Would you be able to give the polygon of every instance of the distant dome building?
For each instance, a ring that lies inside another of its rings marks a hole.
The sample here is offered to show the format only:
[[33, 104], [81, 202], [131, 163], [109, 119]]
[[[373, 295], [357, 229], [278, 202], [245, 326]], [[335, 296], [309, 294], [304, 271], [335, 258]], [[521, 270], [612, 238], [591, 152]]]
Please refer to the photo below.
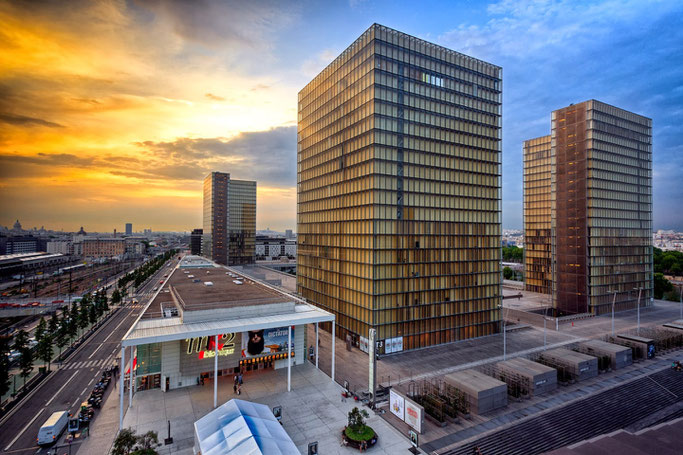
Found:
[[81, 225], [80, 229], [76, 235], [79, 235], [86, 236], [87, 234], [84, 230], [82, 226]]
[[22, 231], [22, 227], [20, 223], [17, 219], [13, 226], [13, 230], [16, 231]]

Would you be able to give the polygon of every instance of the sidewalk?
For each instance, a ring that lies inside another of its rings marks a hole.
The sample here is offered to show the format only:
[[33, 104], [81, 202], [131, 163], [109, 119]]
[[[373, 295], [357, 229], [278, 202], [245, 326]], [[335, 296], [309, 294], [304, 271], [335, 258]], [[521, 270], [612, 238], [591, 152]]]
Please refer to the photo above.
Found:
[[[341, 401], [341, 387], [331, 381], [329, 377], [308, 362], [303, 365], [292, 367], [292, 392], [287, 392], [287, 369], [245, 374], [241, 399], [262, 403], [270, 407], [283, 406], [283, 426], [302, 454], [306, 454], [309, 442], [318, 441], [320, 454], [352, 454], [358, 451], [341, 445], [340, 434], [347, 422], [347, 414], [357, 404], [353, 400]], [[133, 400], [133, 407], [127, 410], [124, 419], [124, 427], [132, 427], [138, 435], [151, 430], [157, 431], [161, 444], [167, 436], [167, 421], [171, 421], [171, 435], [174, 439], [174, 444], [157, 448], [159, 454], [192, 454], [194, 442], [194, 422], [213, 409], [213, 384], [210, 380], [203, 386], [194, 386], [163, 392], [157, 389], [137, 393]], [[107, 400], [101, 413], [96, 419], [91, 438], [81, 446], [82, 453], [105, 455], [113, 440], [118, 424], [111, 416], [112, 412], [118, 417], [118, 397], [112, 393]], [[378, 444], [371, 449], [371, 453], [389, 455], [407, 451], [410, 447], [408, 440], [372, 411], [367, 423], [373, 427], [379, 436]], [[221, 404], [235, 397], [232, 387], [232, 377], [225, 377], [218, 380], [218, 403]]]

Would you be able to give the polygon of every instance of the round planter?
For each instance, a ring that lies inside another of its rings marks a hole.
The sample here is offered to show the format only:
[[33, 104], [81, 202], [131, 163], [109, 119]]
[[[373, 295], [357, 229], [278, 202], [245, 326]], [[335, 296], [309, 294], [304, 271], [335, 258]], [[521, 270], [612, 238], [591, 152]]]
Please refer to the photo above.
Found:
[[[344, 428], [341, 433], [342, 440], [346, 446], [354, 448], [359, 449], [362, 441], [357, 441], [349, 438], [346, 434], [346, 428]], [[373, 431], [373, 437], [365, 441], [367, 444], [367, 448], [374, 446], [378, 440], [378, 436], [376, 432], [370, 427]]]

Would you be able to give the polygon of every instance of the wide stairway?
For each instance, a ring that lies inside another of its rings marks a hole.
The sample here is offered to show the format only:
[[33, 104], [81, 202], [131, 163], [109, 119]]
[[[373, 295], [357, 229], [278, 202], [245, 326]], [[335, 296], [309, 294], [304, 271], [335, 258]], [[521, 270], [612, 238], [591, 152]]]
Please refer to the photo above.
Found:
[[[439, 455], [472, 455], [477, 446], [483, 455], [511, 455], [515, 454], [526, 455], [543, 453], [624, 428], [654, 413], [683, 400], [683, 373], [667, 369], [641, 378], [558, 408], [543, 414], [486, 435], [456, 448], [443, 452], [439, 450]], [[585, 453], [583, 452], [557, 452], [561, 453]], [[665, 451], [657, 454], [664, 455]]]

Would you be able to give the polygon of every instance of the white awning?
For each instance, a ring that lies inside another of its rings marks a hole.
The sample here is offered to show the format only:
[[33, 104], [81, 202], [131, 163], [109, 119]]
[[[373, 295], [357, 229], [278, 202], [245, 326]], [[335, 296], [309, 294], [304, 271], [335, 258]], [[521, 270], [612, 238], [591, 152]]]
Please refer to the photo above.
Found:
[[266, 405], [236, 399], [232, 399], [214, 410], [194, 423], [195, 435], [195, 441], [194, 452], [208, 455], [300, 455], [297, 447]]
[[122, 340], [122, 346], [126, 347], [152, 343], [156, 343], [229, 333], [236, 333], [255, 330], [334, 321], [334, 315], [309, 304], [296, 304], [294, 312], [269, 315], [261, 315], [249, 318], [238, 318], [188, 323], [183, 323], [179, 317], [174, 318], [142, 319], [135, 324]]

